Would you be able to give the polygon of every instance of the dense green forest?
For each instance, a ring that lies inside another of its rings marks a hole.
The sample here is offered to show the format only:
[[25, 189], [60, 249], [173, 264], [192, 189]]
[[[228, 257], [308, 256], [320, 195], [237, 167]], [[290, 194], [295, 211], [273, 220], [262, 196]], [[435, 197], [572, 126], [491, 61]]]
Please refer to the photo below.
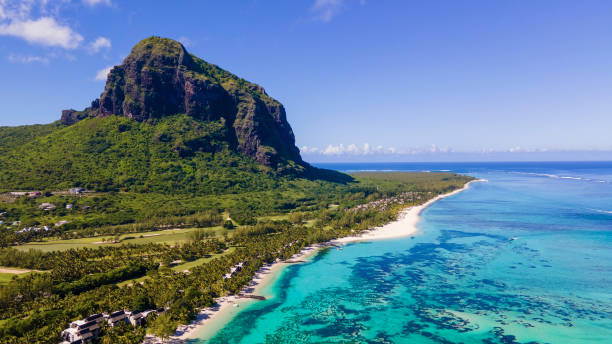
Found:
[[[140, 343], [146, 331], [165, 337], [173, 333], [176, 326], [193, 320], [199, 309], [213, 305], [216, 297], [237, 293], [245, 287], [259, 268], [278, 259], [287, 259], [304, 247], [361, 231], [393, 220], [402, 207], [421, 203], [435, 196], [461, 187], [472, 178], [448, 173], [405, 173], [401, 174], [355, 174], [353, 183], [340, 183], [302, 178], [276, 179], [273, 189], [210, 196], [176, 195], [122, 191], [86, 193], [82, 195], [50, 194], [34, 198], [27, 196], [5, 199], [0, 205], [4, 218], [21, 219], [21, 226], [70, 219], [70, 223], [30, 236], [15, 234], [15, 228], [4, 228], [2, 234], [4, 248], [0, 248], [0, 266], [31, 269], [30, 273], [19, 275], [0, 285], [0, 343], [56, 343], [60, 341], [59, 335], [69, 322], [99, 312], [110, 312], [120, 309], [140, 310], [163, 307], [169, 309], [157, 318], [149, 318], [144, 328], [126, 326], [104, 329], [99, 341], [105, 343]], [[188, 240], [180, 243], [142, 241], [137, 244], [111, 243], [109, 238], [124, 232], [135, 238], [140, 232], [161, 230], [168, 226], [182, 226], [201, 228], [190, 232]], [[94, 248], [84, 247], [46, 251], [20, 248], [33, 240], [42, 247], [68, 241], [76, 237], [91, 237], [101, 243]], [[228, 279], [223, 278], [237, 263], [244, 263], [243, 268]], [[54, 203], [56, 208], [49, 210], [39, 209], [40, 203]], [[376, 200], [389, 200], [390, 206], [379, 207]], [[231, 225], [222, 227], [227, 216]], [[185, 272], [182, 264], [192, 264]], [[65, 204], [74, 204], [71, 210], [66, 209]]]
[[27, 135], [19, 135], [20, 128], [1, 128], [0, 134], [3, 138], [0, 159], [0, 187], [3, 191], [24, 190], [58, 190], [79, 187], [99, 191], [117, 191], [209, 194], [270, 189], [277, 183], [270, 170], [262, 174], [267, 169], [228, 147], [227, 129], [221, 121], [199, 121], [185, 115], [176, 115], [163, 118], [153, 124], [133, 121], [127, 118], [115, 116], [87, 119], [70, 126], [51, 125], [41, 126]]

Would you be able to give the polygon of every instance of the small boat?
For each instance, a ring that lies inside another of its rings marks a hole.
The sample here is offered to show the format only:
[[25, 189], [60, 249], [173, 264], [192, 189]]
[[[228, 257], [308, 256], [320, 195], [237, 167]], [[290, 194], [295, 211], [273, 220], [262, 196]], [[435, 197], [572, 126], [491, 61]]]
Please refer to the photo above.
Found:
[[511, 236], [510, 241], [513, 241], [519, 239], [519, 237], [512, 237]]
[[233, 304], [233, 307], [239, 307], [239, 304]]

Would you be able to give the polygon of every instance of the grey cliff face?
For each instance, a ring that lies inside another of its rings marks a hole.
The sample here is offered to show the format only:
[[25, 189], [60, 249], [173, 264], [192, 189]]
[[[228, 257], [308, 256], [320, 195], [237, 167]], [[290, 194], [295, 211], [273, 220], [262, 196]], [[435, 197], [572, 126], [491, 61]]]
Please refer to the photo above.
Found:
[[218, 67], [189, 54], [179, 42], [157, 37], [150, 37], [137, 44], [122, 64], [113, 68], [108, 76], [105, 88], [99, 99], [92, 102], [92, 106], [82, 111], [66, 110], [62, 112], [61, 122], [66, 125], [71, 125], [87, 117], [101, 117], [113, 115], [128, 117], [136, 121], [153, 121], [164, 116], [183, 113], [201, 121], [212, 121], [224, 119], [230, 134], [230, 145], [242, 153], [255, 159], [261, 164], [272, 167], [291, 161], [301, 165], [305, 165], [296, 146], [293, 132], [286, 118], [285, 110], [281, 104], [267, 95], [261, 86], [248, 82]]

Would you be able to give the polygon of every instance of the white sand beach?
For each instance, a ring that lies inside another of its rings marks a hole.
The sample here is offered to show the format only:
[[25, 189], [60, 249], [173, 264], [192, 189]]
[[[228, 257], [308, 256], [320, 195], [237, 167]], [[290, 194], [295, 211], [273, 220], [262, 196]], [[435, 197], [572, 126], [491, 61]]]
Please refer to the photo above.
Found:
[[360, 241], [380, 240], [404, 237], [413, 235], [418, 232], [417, 224], [420, 218], [421, 212], [436, 201], [454, 195], [467, 189], [471, 183], [485, 181], [483, 178], [466, 183], [463, 188], [444, 194], [438, 196], [421, 205], [409, 207], [401, 211], [397, 220], [384, 225], [362, 233], [358, 235], [340, 238], [332, 241], [332, 243], [339, 244]]
[[262, 292], [265, 288], [275, 281], [278, 276], [286, 266], [306, 261], [322, 247], [329, 246], [329, 244], [317, 244], [303, 249], [297, 254], [293, 256], [287, 261], [279, 261], [264, 266], [258, 270], [250, 284], [237, 295], [225, 296], [217, 299], [217, 305], [202, 310], [197, 316], [196, 320], [188, 325], [182, 325], [177, 328], [176, 334], [164, 342], [161, 339], [154, 336], [147, 335], [143, 343], [148, 344], [169, 343], [173, 344], [178, 343], [183, 343], [187, 340], [213, 334], [227, 323], [227, 320], [232, 318], [242, 308], [252, 302], [258, 301], [246, 295], [255, 295], [269, 297]]
[[195, 321], [188, 325], [180, 325], [175, 335], [165, 342], [155, 336], [149, 336], [145, 338], [144, 344], [171, 343], [184, 343], [186, 340], [211, 336], [219, 330], [236, 314], [250, 302], [258, 302], [245, 295], [256, 295], [268, 297], [271, 295], [262, 295], [262, 290], [274, 282], [285, 266], [306, 261], [316, 253], [320, 248], [360, 241], [382, 240], [410, 236], [418, 232], [417, 225], [420, 213], [430, 205], [439, 200], [466, 190], [472, 182], [485, 181], [481, 179], [469, 182], [462, 188], [449, 193], [438, 196], [421, 205], [407, 208], [400, 213], [397, 220], [380, 227], [375, 228], [360, 235], [342, 238], [304, 248], [301, 252], [293, 256], [287, 261], [279, 261], [262, 267], [256, 274], [250, 284], [237, 295], [226, 296], [217, 299], [217, 305], [202, 310]]

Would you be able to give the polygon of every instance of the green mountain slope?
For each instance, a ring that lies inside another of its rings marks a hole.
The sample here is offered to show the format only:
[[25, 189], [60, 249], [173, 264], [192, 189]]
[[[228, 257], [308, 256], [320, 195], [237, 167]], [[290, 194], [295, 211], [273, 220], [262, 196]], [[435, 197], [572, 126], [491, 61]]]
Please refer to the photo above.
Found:
[[0, 157], [6, 152], [21, 146], [40, 137], [48, 134], [56, 130], [62, 126], [57, 122], [41, 125], [31, 125], [11, 127], [0, 127]]
[[[23, 129], [22, 135], [14, 135], [15, 141], [23, 143], [15, 147], [8, 147], [0, 158], [0, 184], [4, 190], [25, 189], [65, 189], [75, 186], [101, 191], [118, 190], [141, 192], [187, 193], [227, 193], [274, 187], [276, 174], [267, 167], [259, 165], [252, 159], [231, 149], [227, 139], [227, 130], [222, 121], [199, 121], [186, 115], [175, 115], [162, 118], [154, 124], [133, 121], [127, 118], [116, 116], [86, 119], [68, 127], [57, 127], [51, 133], [34, 137], [33, 133]], [[44, 134], [38, 127], [31, 127], [37, 133]]]
[[335, 172], [316, 169], [302, 160], [283, 106], [265, 93], [264, 89], [188, 53], [180, 43], [170, 39], [151, 37], [138, 43], [122, 63], [112, 69], [100, 98], [93, 101], [91, 106], [81, 111], [64, 110], [60, 121], [45, 125], [0, 128], [0, 191], [21, 190], [58, 190], [79, 187], [100, 191], [154, 192], [172, 194], [198, 193], [205, 194], [236, 193], [274, 188], [281, 179], [301, 178], [320, 179], [344, 182], [351, 180], [348, 176]]

